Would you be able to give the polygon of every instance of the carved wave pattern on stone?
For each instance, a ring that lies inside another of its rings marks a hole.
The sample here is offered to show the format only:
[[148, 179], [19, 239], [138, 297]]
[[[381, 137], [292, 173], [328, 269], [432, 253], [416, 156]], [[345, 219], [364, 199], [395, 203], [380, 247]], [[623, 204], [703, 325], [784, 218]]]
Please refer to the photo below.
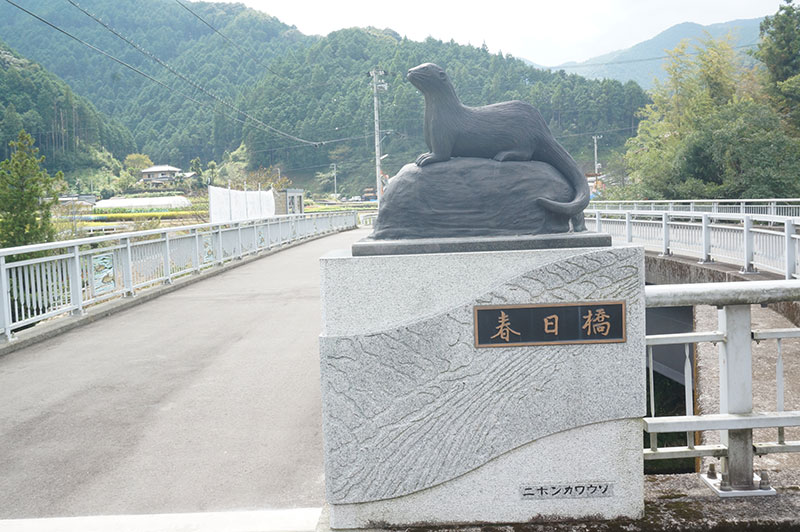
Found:
[[[600, 254], [586, 253], [558, 263], [548, 264], [510, 280], [476, 300], [436, 316], [378, 333], [360, 336], [321, 338], [328, 502], [342, 504], [384, 499], [412, 493], [460, 476], [521, 445], [544, 436], [586, 424], [639, 415], [639, 390], [616, 390], [613, 396], [600, 396], [575, 409], [575, 394], [587, 394], [598, 380], [619, 378], [620, 369], [599, 362], [611, 351], [628, 352], [618, 345], [551, 346], [474, 349], [472, 329], [472, 309], [475, 304], [507, 304], [628, 299], [628, 313], [643, 312], [643, 302], [639, 297], [641, 281], [636, 262], [641, 256], [624, 249]], [[634, 363], [629, 363], [628, 372], [644, 371]], [[636, 328], [640, 320], [627, 321]], [[628, 330], [635, 335], [644, 332]]]

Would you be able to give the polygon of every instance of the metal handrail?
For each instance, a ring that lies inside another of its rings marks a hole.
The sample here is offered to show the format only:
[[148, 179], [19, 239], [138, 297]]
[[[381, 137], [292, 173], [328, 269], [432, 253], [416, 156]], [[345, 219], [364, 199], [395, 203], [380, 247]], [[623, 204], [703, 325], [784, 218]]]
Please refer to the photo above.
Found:
[[[672, 334], [647, 335], [648, 381], [650, 391], [649, 416], [644, 419], [645, 429], [650, 432], [650, 448], [644, 450], [645, 459], [712, 456], [725, 457], [726, 471], [734, 484], [744, 485], [752, 481], [753, 454], [800, 452], [800, 442], [785, 441], [784, 427], [800, 425], [800, 410], [784, 411], [784, 371], [781, 339], [800, 337], [800, 328], [751, 330], [750, 305], [800, 300], [800, 281], [792, 280], [662, 285], [645, 286], [645, 301], [648, 308], [696, 305], [715, 305], [720, 308], [719, 330]], [[653, 347], [660, 345], [684, 345], [685, 416], [655, 416]], [[690, 358], [691, 346], [700, 342], [717, 343], [724, 372], [720, 370], [720, 414], [695, 415], [693, 391], [694, 373]], [[777, 353], [776, 369], [776, 408], [774, 412], [752, 412], [752, 341], [776, 341]], [[687, 446], [658, 448], [656, 432], [687, 432]], [[752, 444], [752, 428], [758, 426], [778, 427], [778, 441]], [[722, 445], [694, 445], [694, 431], [721, 430]]]
[[169, 284], [181, 276], [201, 273], [230, 261], [302, 239], [334, 231], [356, 227], [358, 223], [356, 211], [330, 213], [283, 215], [257, 220], [201, 224], [93, 237], [0, 249], [0, 331], [8, 341], [12, 340], [14, 330], [64, 314], [83, 314], [87, 306], [120, 297], [131, 296], [142, 289], [162, 283]]
[[741, 266], [741, 272], [752, 273], [761, 270], [781, 274], [787, 279], [797, 278], [800, 271], [800, 248], [797, 244], [798, 239], [797, 228], [800, 224], [800, 218], [789, 216], [654, 210], [606, 210], [590, 209], [584, 212], [589, 230], [609, 233], [616, 243], [637, 243], [664, 256], [675, 254], [696, 258], [702, 263], [718, 261]]

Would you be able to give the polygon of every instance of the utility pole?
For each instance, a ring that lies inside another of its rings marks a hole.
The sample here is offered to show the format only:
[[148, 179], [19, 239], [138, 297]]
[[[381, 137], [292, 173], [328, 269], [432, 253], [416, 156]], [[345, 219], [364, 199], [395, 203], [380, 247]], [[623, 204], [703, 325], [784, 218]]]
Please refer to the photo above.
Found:
[[600, 174], [600, 169], [601, 165], [598, 163], [597, 142], [598, 140], [603, 138], [603, 135], [594, 135], [592, 136], [594, 143], [594, 170], [595, 174]]
[[376, 68], [370, 71], [369, 75], [372, 79], [374, 106], [375, 164], [376, 166], [376, 195], [379, 206], [382, 198], [381, 159], [379, 113], [379, 107], [378, 90], [387, 90], [388, 86], [383, 80], [379, 80], [379, 77], [385, 75], [386, 71]]
[[333, 163], [329, 166], [331, 166], [333, 170], [334, 186], [334, 196], [338, 197], [337, 190], [337, 167], [336, 163]]

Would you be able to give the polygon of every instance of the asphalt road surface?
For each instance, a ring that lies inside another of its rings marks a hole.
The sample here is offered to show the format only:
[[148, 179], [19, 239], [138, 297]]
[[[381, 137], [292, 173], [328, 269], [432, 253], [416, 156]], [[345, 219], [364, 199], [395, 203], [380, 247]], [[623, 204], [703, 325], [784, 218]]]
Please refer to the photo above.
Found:
[[345, 248], [369, 232], [358, 229], [305, 243], [208, 279], [36, 345], [0, 358], [0, 519], [61, 516], [169, 513], [319, 507], [324, 501], [318, 347], [320, 326], [319, 257], [332, 249]]

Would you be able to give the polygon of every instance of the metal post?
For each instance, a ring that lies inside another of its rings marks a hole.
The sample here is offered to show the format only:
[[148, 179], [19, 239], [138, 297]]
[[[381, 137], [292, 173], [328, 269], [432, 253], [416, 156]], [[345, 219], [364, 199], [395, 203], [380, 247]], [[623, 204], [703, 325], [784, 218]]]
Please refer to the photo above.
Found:
[[743, 233], [744, 246], [744, 265], [740, 273], [755, 273], [756, 271], [753, 265], [754, 249], [754, 234], [752, 230], [752, 221], [751, 216], [745, 214], [743, 228], [744, 234]]
[[[777, 345], [776, 380], [776, 411], [780, 412], [784, 412], [784, 373], [783, 366], [782, 345], [781, 338], [777, 338]], [[778, 444], [785, 444], [785, 432], [784, 427], [778, 427]]]
[[243, 255], [243, 247], [241, 231], [241, 222], [237, 222], [237, 228], [238, 250], [238, 259], [242, 259]]
[[169, 233], [165, 231], [164, 236], [165, 249], [164, 258], [164, 267], [165, 277], [164, 284], [171, 284], [171, 261], [169, 241]]
[[11, 317], [10, 298], [10, 291], [8, 277], [8, 273], [5, 262], [5, 256], [0, 256], [0, 326], [2, 328], [7, 341], [11, 341], [12, 337], [10, 328], [12, 319]]
[[786, 219], [784, 223], [785, 231], [785, 279], [793, 279], [796, 273], [796, 242], [794, 238], [796, 231], [794, 221]]
[[220, 265], [224, 263], [224, 256], [222, 236], [222, 227], [220, 224], [217, 231], [217, 259], [216, 263]]
[[195, 253], [194, 261], [195, 263], [195, 272], [200, 273], [201, 269], [202, 261], [199, 230], [196, 228], [192, 230], [194, 235]]
[[601, 221], [601, 213], [598, 209], [598, 211], [596, 211], [596, 227], [595, 231], [597, 232], [601, 232], [602, 228]]
[[376, 195], [379, 206], [382, 198], [381, 160], [379, 107], [380, 109], [378, 94], [379, 88], [386, 91], [386, 84], [377, 80], [379, 76], [385, 75], [385, 71], [378, 68], [372, 70], [369, 74], [372, 78], [374, 111], [374, 131], [376, 179]]
[[[747, 414], [752, 412], [751, 322], [749, 305], [731, 305], [719, 310], [718, 322], [720, 330], [725, 334], [725, 341], [719, 343], [720, 413]], [[751, 429], [720, 431], [721, 442], [728, 447], [727, 468], [731, 484], [734, 489], [753, 489], [753, 446]]]
[[125, 266], [123, 272], [123, 280], [126, 296], [134, 296], [135, 294], [133, 285], [132, 258], [132, 251], [130, 238], [125, 238]]
[[667, 212], [662, 212], [662, 252], [659, 256], [669, 256], [671, 253], [669, 247], [669, 227], [668, 220], [669, 220]]
[[625, 222], [626, 242], [630, 243], [633, 241], [632, 226], [632, 215], [630, 211], [626, 211], [625, 216]]
[[71, 302], [75, 308], [70, 312], [74, 315], [79, 315], [83, 314], [82, 287], [79, 246], [73, 246], [73, 256], [70, 262], [69, 274], [70, 284]]
[[702, 225], [701, 238], [702, 244], [701, 259], [698, 263], [707, 263], [712, 262], [711, 251], [711, 237], [710, 218], [708, 214], [702, 214]]

